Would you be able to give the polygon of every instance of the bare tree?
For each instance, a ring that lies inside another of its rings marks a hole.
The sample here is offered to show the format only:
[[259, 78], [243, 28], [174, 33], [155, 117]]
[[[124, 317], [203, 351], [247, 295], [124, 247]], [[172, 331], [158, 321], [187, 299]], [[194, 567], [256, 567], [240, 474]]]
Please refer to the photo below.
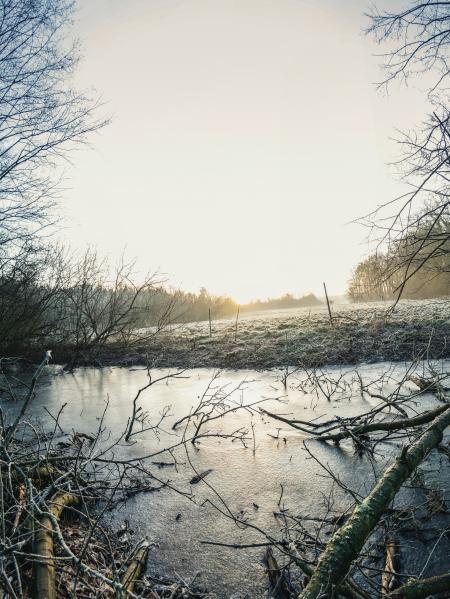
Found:
[[[134, 345], [143, 343], [164, 328], [171, 320], [173, 305], [163, 301], [155, 314], [150, 291], [157, 293], [163, 282], [156, 272], [139, 279], [134, 271], [134, 261], [127, 262], [123, 257], [116, 267], [111, 267], [108, 261], [100, 258], [95, 250], [89, 248], [80, 260], [75, 259], [70, 267], [71, 270], [67, 287], [64, 291], [65, 312], [61, 335], [62, 340], [74, 350], [75, 361], [84, 353], [95, 353], [104, 348], [107, 344], [111, 345], [130, 348]], [[140, 329], [141, 324], [151, 312], [156, 326]]]
[[374, 8], [369, 16], [370, 22], [367, 32], [375, 36], [376, 40], [381, 43], [388, 41], [394, 42], [393, 48], [384, 55], [384, 68], [385, 76], [379, 85], [386, 86], [394, 80], [399, 78], [405, 81], [410, 77], [428, 72], [432, 70], [436, 72], [437, 76], [430, 89], [430, 94], [444, 90], [450, 70], [448, 63], [448, 53], [450, 49], [450, 3], [446, 1], [434, 1], [430, 0], [422, 1], [415, 0], [409, 2], [405, 9], [392, 11], [388, 10], [384, 11]]
[[61, 158], [66, 158], [76, 144], [84, 142], [88, 134], [102, 127], [106, 121], [95, 118], [97, 102], [71, 88], [67, 82], [79, 60], [77, 43], [69, 41], [68, 29], [75, 3], [70, 0], [0, 0], [0, 257], [2, 263], [20, 253], [28, 240], [52, 221], [51, 212], [58, 183], [56, 168]]
[[450, 189], [449, 185], [450, 165], [450, 140], [449, 136], [450, 114], [445, 86], [449, 73], [448, 58], [450, 38], [450, 2], [423, 2], [413, 1], [405, 10], [380, 12], [376, 10], [369, 16], [371, 21], [368, 31], [380, 44], [389, 42], [389, 50], [383, 55], [385, 76], [379, 86], [387, 86], [395, 79], [405, 80], [414, 75], [428, 73], [435, 76], [430, 82], [428, 93], [431, 105], [430, 114], [419, 131], [403, 135], [399, 141], [404, 152], [398, 163], [408, 189], [403, 195], [386, 203], [361, 221], [381, 232], [380, 241], [386, 243], [390, 249], [408, 236], [411, 242], [403, 247], [404, 251], [401, 262], [390, 266], [395, 273], [401, 267], [403, 276], [396, 288], [398, 301], [408, 281], [438, 256], [444, 263], [444, 271], [449, 269], [450, 229], [442, 223], [448, 223], [450, 216]]
[[60, 332], [64, 325], [66, 311], [64, 291], [67, 287], [69, 258], [65, 249], [61, 246], [45, 247], [36, 247], [32, 244], [24, 244], [19, 259], [10, 260], [7, 265], [0, 266], [0, 350], [4, 355], [20, 353], [25, 346], [41, 346], [46, 341], [57, 341], [60, 337]]
[[60, 179], [59, 168], [77, 144], [84, 143], [88, 135], [102, 127], [107, 122], [94, 116], [99, 102], [72, 88], [69, 81], [79, 60], [78, 43], [71, 39], [70, 26], [75, 3], [71, 0], [0, 0], [0, 321], [1, 350], [6, 351], [13, 345], [19, 346], [45, 336], [61, 322], [61, 291], [65, 274], [62, 262], [63, 254], [61, 248], [44, 248], [42, 234], [56, 219], [53, 209]]
[[414, 225], [410, 222], [399, 234], [397, 240], [390, 232], [388, 252], [377, 251], [359, 263], [354, 270], [348, 286], [347, 294], [353, 301], [384, 300], [397, 297], [400, 288], [404, 298], [425, 298], [446, 296], [450, 287], [450, 242], [448, 238], [450, 233], [450, 222], [444, 212], [439, 211], [437, 220], [435, 213], [436, 205], [431, 204], [419, 215]]

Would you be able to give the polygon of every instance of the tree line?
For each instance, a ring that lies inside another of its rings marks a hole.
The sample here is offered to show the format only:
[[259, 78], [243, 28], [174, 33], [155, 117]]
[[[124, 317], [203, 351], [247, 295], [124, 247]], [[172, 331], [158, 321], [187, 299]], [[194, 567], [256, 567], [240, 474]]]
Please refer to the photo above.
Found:
[[310, 307], [319, 306], [323, 303], [312, 293], [310, 293], [300, 297], [295, 297], [292, 293], [287, 293], [279, 297], [262, 300], [258, 299], [241, 306], [242, 311], [255, 311], [271, 309], [305, 308]]
[[113, 266], [93, 249], [89, 249], [82, 255], [71, 254], [66, 248], [31, 242], [21, 250], [20, 259], [14, 259], [0, 263], [0, 350], [4, 355], [21, 353], [28, 348], [53, 347], [75, 355], [102, 350], [108, 343], [130, 348], [144, 342], [171, 324], [175, 324], [234, 316], [238, 310], [245, 312], [256, 310], [313, 306], [321, 303], [312, 293], [298, 299], [291, 294], [263, 301], [259, 300], [240, 306], [231, 297], [212, 295], [203, 286], [197, 294], [171, 288], [158, 273], [151, 273], [144, 277], [137, 277], [134, 262], [123, 259]]
[[417, 224], [389, 243], [386, 251], [377, 251], [358, 263], [352, 274], [347, 291], [349, 298], [354, 301], [395, 300], [400, 296], [407, 299], [425, 299], [450, 295], [450, 219], [444, 214], [435, 222], [434, 207], [426, 207], [417, 219]]

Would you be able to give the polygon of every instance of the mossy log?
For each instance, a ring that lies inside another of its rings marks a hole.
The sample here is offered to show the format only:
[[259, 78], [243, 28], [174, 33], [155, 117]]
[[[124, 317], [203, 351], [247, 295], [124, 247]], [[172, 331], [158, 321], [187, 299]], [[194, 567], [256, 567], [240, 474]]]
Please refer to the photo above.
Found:
[[[345, 582], [340, 586], [336, 594], [336, 599], [340, 599], [344, 598], [349, 599], [370, 599], [370, 596], [350, 578], [347, 578]], [[300, 556], [294, 543], [289, 544], [289, 556], [294, 562], [303, 572], [307, 577], [307, 581], [312, 576], [314, 569], [312, 565]]]
[[[56, 599], [56, 593], [55, 566], [54, 553], [54, 531], [52, 522], [49, 516], [44, 514], [40, 519], [34, 537], [34, 546], [33, 553], [43, 558], [35, 562], [34, 572], [35, 576], [35, 582], [34, 595], [35, 599]], [[77, 505], [80, 499], [71, 493], [57, 493], [51, 500], [51, 506], [49, 510], [55, 519], [59, 520], [64, 509], [69, 506]]]
[[335, 533], [328, 543], [308, 584], [298, 597], [302, 599], [315, 599], [332, 597], [335, 590], [343, 581], [347, 575], [353, 561], [359, 554], [367, 539], [403, 484], [433, 448], [437, 446], [442, 439], [445, 428], [450, 425], [450, 406], [447, 406], [445, 411], [438, 416], [421, 436], [412, 445], [403, 448], [401, 454], [387, 470], [366, 498], [356, 506], [348, 521]]
[[139, 545], [134, 553], [126, 570], [121, 579], [122, 584], [124, 589], [130, 593], [133, 593], [136, 583], [142, 576], [146, 566], [149, 550], [149, 545], [146, 541]]
[[424, 599], [429, 596], [444, 593], [450, 593], [450, 573], [440, 576], [433, 577], [426, 579], [410, 581], [389, 594], [388, 597], [394, 599]]

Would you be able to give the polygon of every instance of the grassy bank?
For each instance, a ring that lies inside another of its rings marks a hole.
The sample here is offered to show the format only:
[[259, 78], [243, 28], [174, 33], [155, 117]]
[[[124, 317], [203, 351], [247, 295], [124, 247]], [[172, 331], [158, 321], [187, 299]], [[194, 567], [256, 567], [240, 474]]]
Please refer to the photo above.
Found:
[[[112, 346], [98, 355], [97, 362], [86, 356], [85, 364], [124, 365], [146, 363], [147, 358], [158, 366], [174, 367], [256, 368], [261, 369], [300, 364], [307, 367], [347, 363], [410, 360], [425, 353], [431, 360], [450, 356], [450, 299], [408, 300], [400, 302], [392, 314], [386, 314], [389, 304], [380, 302], [367, 304], [341, 305], [333, 310], [333, 327], [330, 323], [326, 308], [267, 311], [243, 315], [239, 320], [229, 319], [213, 321], [211, 337], [208, 322], [195, 323], [174, 327], [158, 334], [149, 342], [132, 350]], [[64, 362], [67, 356], [55, 349], [56, 362]]]

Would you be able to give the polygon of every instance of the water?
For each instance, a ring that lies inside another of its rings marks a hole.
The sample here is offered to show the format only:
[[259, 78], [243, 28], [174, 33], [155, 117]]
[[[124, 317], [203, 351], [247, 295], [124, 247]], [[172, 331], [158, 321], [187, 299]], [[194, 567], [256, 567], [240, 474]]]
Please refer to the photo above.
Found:
[[[146, 537], [152, 544], [149, 565], [151, 571], [191, 580], [194, 576], [220, 597], [228, 597], [234, 592], [248, 593], [252, 597], [262, 597], [268, 584], [262, 561], [264, 548], [234, 549], [205, 545], [201, 541], [240, 543], [264, 542], [264, 537], [255, 530], [239, 526], [225, 514], [229, 511], [278, 538], [280, 523], [273, 515], [282, 506], [293, 514], [316, 515], [322, 512], [332, 483], [315, 460], [311, 459], [303, 447], [306, 435], [261, 414], [240, 410], [214, 422], [203, 430], [225, 434], [242, 427], [248, 430], [245, 448], [240, 441], [223, 438], [203, 439], [196, 450], [190, 443], [174, 452], [178, 467], [160, 467], [150, 462], [173, 462], [173, 457], [166, 453], [149, 460], [150, 469], [162, 482], [167, 482], [190, 497], [166, 488], [156, 492], [137, 495], [111, 512], [108, 517], [113, 527], [118, 527], [126, 518], [139, 538]], [[132, 399], [148, 379], [145, 369], [84, 369], [47, 378], [32, 405], [30, 417], [46, 430], [55, 424], [48, 413], [56, 415], [64, 405], [59, 421], [63, 430], [94, 433], [106, 408], [103, 425], [110, 431], [108, 444], [124, 430], [131, 411]], [[344, 372], [344, 388], [333, 393], [330, 401], [307, 385], [305, 373], [289, 376], [287, 390], [281, 382], [282, 372], [224, 371], [213, 387], [223, 386], [230, 399], [248, 404], [263, 398], [269, 398], [262, 406], [272, 411], [305, 420], [321, 417], [346, 416], [367, 411], [379, 402], [358, 392], [354, 368], [330, 368], [326, 372], [337, 380]], [[158, 438], [151, 430], [135, 436], [132, 444], [123, 444], [115, 449], [115, 455], [124, 458], [145, 456], [179, 441], [184, 431], [183, 425], [176, 431], [170, 430], [174, 422], [191, 411], [216, 372], [209, 369], [196, 369], [183, 374], [183, 378], [157, 383], [140, 395], [139, 403], [151, 416], [153, 424], [170, 407]], [[368, 493], [375, 476], [366, 459], [356, 455], [350, 443], [343, 443], [339, 448], [310, 440], [308, 446], [315, 456], [343, 481], [362, 494]], [[374, 381], [388, 371], [390, 380], [383, 381], [385, 394], [405, 370], [405, 365], [376, 364], [359, 366], [359, 371], [365, 382]], [[377, 468], [381, 469], [398, 447], [394, 443], [382, 447], [377, 459]], [[190, 485], [194, 470], [198, 472], [213, 470], [201, 483]], [[423, 396], [420, 400], [420, 409], [437, 405], [433, 397]], [[4, 402], [3, 407], [7, 417], [17, 410], [17, 405]], [[405, 490], [401, 501], [409, 500], [415, 491]], [[158, 378], [169, 371], [154, 370], [151, 376]]]

